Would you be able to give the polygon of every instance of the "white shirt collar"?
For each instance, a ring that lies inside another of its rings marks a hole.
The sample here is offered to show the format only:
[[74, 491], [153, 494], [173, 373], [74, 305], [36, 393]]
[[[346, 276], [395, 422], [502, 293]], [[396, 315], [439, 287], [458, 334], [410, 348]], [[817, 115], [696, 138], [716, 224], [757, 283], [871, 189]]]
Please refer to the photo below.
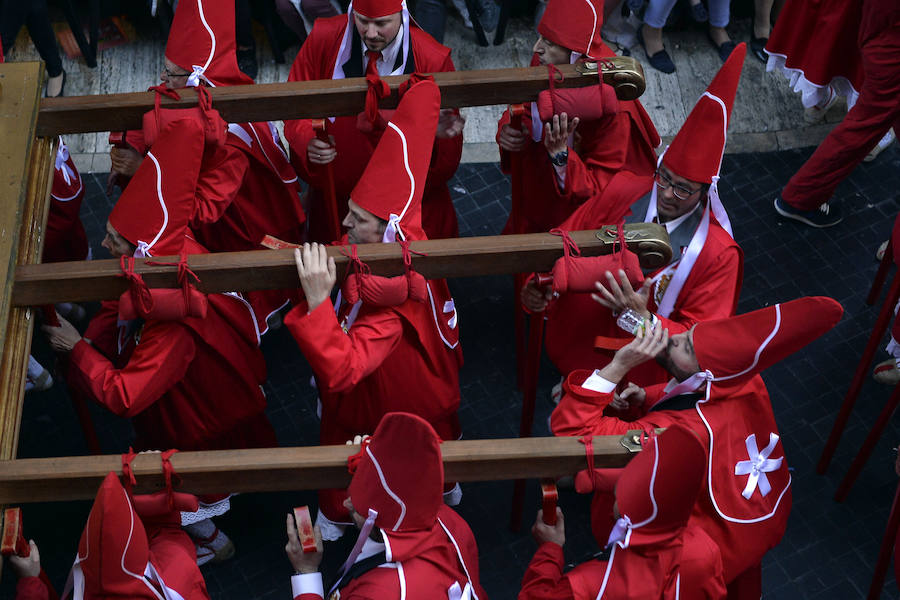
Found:
[[[404, 33], [404, 27], [401, 25], [395, 38], [381, 51], [382, 57], [377, 61], [376, 65], [380, 76], [386, 76], [394, 74], [403, 74], [393, 72], [394, 65], [397, 59], [398, 54], [401, 50]], [[364, 74], [368, 63], [367, 62], [366, 52], [368, 51], [364, 41], [359, 39], [362, 46], [363, 68]]]
[[675, 229], [682, 223], [693, 215], [697, 210], [701, 208], [703, 201], [698, 202], [692, 210], [674, 219], [661, 224], [663, 224], [666, 227], [667, 233], [671, 233]]

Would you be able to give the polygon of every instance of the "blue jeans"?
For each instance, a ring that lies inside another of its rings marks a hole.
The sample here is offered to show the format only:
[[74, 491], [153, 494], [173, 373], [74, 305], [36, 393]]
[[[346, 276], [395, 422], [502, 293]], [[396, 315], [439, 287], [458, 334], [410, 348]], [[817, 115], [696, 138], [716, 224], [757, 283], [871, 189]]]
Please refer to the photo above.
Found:
[[[649, 4], [645, 12], [644, 19], [644, 23], [653, 28], [663, 28], [668, 17], [677, 0], [649, 0]], [[715, 27], [726, 27], [729, 21], [729, 0], [708, 0], [709, 24]]]

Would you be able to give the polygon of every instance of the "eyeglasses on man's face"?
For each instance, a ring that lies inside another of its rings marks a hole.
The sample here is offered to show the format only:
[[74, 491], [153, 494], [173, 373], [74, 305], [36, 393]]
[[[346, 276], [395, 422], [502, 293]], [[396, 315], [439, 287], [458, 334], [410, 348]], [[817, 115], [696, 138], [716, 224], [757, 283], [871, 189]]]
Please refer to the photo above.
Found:
[[702, 187], [692, 190], [674, 182], [671, 179], [665, 172], [658, 168], [655, 173], [655, 181], [660, 190], [664, 191], [670, 187], [673, 189], [673, 194], [680, 200], [687, 200], [696, 194], [701, 191]]

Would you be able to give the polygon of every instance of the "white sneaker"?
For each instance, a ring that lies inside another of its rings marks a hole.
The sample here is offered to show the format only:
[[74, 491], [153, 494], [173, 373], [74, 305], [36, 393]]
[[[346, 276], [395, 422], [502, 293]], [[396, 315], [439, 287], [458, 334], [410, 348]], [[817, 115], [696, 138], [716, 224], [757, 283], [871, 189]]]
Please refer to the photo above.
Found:
[[827, 88], [828, 95], [819, 103], [811, 107], [804, 109], [804, 120], [810, 124], [815, 124], [823, 121], [828, 111], [835, 103], [838, 99], [838, 95], [830, 85]]
[[891, 358], [877, 365], [873, 372], [873, 379], [877, 382], [884, 385], [894, 386], [900, 383], [900, 369], [897, 368], [896, 359]]
[[233, 557], [235, 553], [235, 546], [225, 533], [216, 528], [212, 536], [202, 540], [194, 539], [198, 566], [213, 562], [222, 562]]
[[53, 380], [51, 375], [33, 356], [29, 355], [29, 359], [27, 367], [26, 380], [26, 391], [43, 391], [49, 389], [53, 384]]
[[863, 160], [866, 162], [870, 162], [876, 159], [879, 154], [890, 146], [896, 139], [895, 133], [893, 129], [889, 129], [887, 132], [871, 151], [867, 155]]
[[875, 255], [876, 261], [881, 262], [883, 259], [887, 249], [888, 243], [889, 245], [889, 240], [885, 240], [878, 248]]

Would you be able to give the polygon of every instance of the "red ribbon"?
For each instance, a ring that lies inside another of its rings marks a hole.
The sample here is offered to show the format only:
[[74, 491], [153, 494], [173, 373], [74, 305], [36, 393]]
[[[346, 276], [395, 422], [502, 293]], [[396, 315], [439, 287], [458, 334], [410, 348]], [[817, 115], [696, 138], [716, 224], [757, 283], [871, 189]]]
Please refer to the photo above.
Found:
[[368, 87], [365, 102], [365, 114], [366, 118], [370, 124], [375, 125], [378, 115], [378, 103], [380, 99], [390, 95], [390, 87], [376, 74], [370, 74], [365, 77]]
[[348, 471], [351, 475], [356, 473], [359, 465], [363, 458], [365, 450], [371, 442], [372, 438], [371, 436], [362, 440], [360, 446], [360, 450], [356, 453], [348, 457]]
[[173, 510], [175, 506], [174, 499], [174, 492], [172, 484], [173, 475], [176, 480], [176, 485], [181, 485], [181, 478], [177, 475], [171, 463], [170, 458], [179, 451], [176, 449], [171, 449], [160, 453], [161, 461], [168, 500], [169, 508]]
[[563, 74], [553, 63], [547, 65], [548, 69], [549, 88], [549, 92], [553, 114], [557, 114], [555, 101], [556, 95], [556, 76], [559, 75], [559, 82], [564, 81], [565, 78]]
[[129, 452], [121, 455], [122, 475], [126, 478], [125, 483], [125, 487], [129, 495], [130, 495], [133, 488], [136, 484], [136, 479], [132, 469], [131, 464], [137, 455], [130, 446], [128, 451]]
[[591, 491], [598, 489], [597, 475], [595, 469], [593, 445], [593, 436], [589, 435], [585, 435], [579, 439], [579, 442], [585, 445], [585, 449], [587, 465], [587, 469], [590, 476], [591, 484]]

